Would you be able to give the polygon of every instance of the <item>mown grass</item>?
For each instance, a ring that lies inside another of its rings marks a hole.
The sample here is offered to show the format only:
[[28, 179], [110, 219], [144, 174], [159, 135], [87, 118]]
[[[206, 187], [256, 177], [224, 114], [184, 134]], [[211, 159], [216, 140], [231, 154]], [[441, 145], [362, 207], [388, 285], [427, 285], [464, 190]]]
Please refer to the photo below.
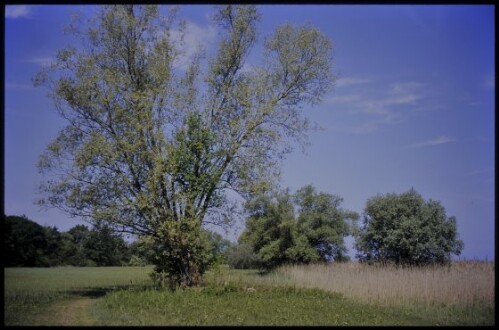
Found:
[[[94, 325], [292, 325], [493, 325], [495, 321], [494, 312], [494, 299], [483, 299], [484, 291], [478, 288], [484, 285], [490, 285], [488, 276], [494, 273], [494, 266], [467, 267], [467, 275], [482, 283], [466, 284], [458, 270], [451, 268], [440, 273], [438, 268], [422, 282], [414, 280], [421, 269], [398, 274], [395, 270], [386, 268], [393, 275], [388, 275], [379, 270], [375, 281], [376, 268], [363, 269], [353, 263], [341, 265], [342, 269], [330, 264], [331, 269], [315, 268], [319, 266], [301, 266], [282, 268], [272, 273], [263, 275], [254, 270], [233, 270], [223, 267], [210, 271], [205, 275], [203, 286], [174, 292], [155, 288], [148, 275], [152, 267], [66, 268], [38, 269], [5, 269], [5, 325], [49, 325], [51, 307], [77, 295], [94, 297], [86, 318]], [[447, 295], [447, 302], [432, 300], [427, 293], [417, 302], [413, 299], [398, 299], [390, 292], [389, 283], [383, 285], [382, 276], [393, 276], [386, 279], [397, 287], [397, 276], [406, 275], [406, 285], [414, 288], [406, 288], [405, 294], [419, 290], [425, 285], [431, 287], [431, 276], [443, 276], [450, 280], [461, 281], [461, 285], [470, 285], [468, 290], [482, 297], [459, 304], [449, 300], [452, 294]], [[386, 292], [390, 299], [380, 299], [380, 292]], [[363, 286], [356, 291], [352, 289], [354, 283]], [[363, 274], [364, 284], [359, 282], [359, 274]], [[364, 290], [363, 298], [358, 294]]]

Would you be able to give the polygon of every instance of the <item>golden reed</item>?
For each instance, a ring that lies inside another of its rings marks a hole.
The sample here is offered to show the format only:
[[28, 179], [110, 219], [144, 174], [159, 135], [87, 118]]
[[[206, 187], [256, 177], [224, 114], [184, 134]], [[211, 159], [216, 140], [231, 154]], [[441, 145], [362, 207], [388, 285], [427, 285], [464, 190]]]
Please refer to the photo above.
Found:
[[448, 266], [405, 267], [368, 265], [355, 262], [293, 266], [280, 267], [279, 272], [283, 274], [297, 286], [319, 288], [330, 291], [343, 293], [346, 297], [356, 298], [363, 302], [379, 304], [408, 304], [421, 303], [426, 305], [439, 304], [447, 305], [451, 304], [462, 305], [479, 304], [483, 306], [494, 306], [495, 278], [495, 263], [484, 261], [454, 261]]

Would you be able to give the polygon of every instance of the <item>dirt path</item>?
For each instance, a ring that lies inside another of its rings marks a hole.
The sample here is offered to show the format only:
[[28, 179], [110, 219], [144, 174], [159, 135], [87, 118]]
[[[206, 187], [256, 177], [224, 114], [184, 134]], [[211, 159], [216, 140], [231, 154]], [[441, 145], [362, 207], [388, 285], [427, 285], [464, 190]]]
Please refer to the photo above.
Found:
[[74, 326], [75, 325], [92, 325], [93, 321], [90, 315], [90, 308], [95, 299], [87, 297], [77, 297], [79, 298], [59, 302], [53, 306], [38, 320], [40, 325]]

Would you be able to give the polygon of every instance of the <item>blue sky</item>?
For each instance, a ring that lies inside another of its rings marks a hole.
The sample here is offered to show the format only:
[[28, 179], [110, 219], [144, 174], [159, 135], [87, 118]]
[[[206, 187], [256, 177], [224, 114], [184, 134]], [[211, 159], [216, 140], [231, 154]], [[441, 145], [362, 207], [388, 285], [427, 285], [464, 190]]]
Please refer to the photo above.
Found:
[[[494, 128], [495, 90], [494, 5], [260, 5], [262, 16], [259, 28], [262, 38], [282, 23], [312, 24], [333, 40], [334, 48], [334, 70], [338, 77], [336, 85], [324, 98], [324, 102], [314, 108], [304, 107], [303, 113], [323, 128], [310, 134], [310, 145], [303, 154], [299, 147], [283, 162], [281, 186], [294, 190], [311, 183], [320, 191], [342, 196], [344, 208], [362, 213], [367, 199], [377, 194], [400, 193], [413, 188], [425, 198], [440, 201], [445, 208], [448, 216], [456, 216], [459, 234], [465, 245], [461, 258], [495, 259], [494, 183]], [[71, 37], [63, 33], [63, 26], [70, 22], [71, 13], [80, 9], [87, 15], [95, 11], [95, 6], [34, 5], [30, 6], [7, 6], [5, 12], [5, 182], [5, 214], [10, 215], [24, 215], [40, 224], [56, 226], [63, 232], [81, 222], [54, 210], [40, 210], [33, 202], [38, 197], [36, 189], [41, 180], [35, 165], [40, 154], [65, 123], [55, 112], [45, 89], [32, 87], [31, 79], [40, 68], [54, 59], [57, 50], [71, 42]], [[181, 14], [188, 22], [187, 46], [192, 47], [201, 41], [210, 51], [218, 32], [209, 19], [212, 6], [181, 6]], [[228, 236], [234, 240], [242, 228], [239, 224]], [[255, 53], [251, 60], [257, 60], [259, 54]]]

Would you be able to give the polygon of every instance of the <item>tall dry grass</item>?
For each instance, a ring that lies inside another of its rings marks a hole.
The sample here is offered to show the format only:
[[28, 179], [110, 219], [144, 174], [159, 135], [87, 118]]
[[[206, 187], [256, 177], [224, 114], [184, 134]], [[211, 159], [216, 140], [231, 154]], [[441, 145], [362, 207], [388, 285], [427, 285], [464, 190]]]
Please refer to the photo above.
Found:
[[298, 286], [319, 288], [325, 290], [343, 293], [345, 296], [356, 298], [363, 302], [387, 305], [401, 305], [419, 303], [426, 305], [438, 304], [468, 306], [476, 304], [485, 307], [493, 307], [495, 299], [495, 282], [494, 278], [495, 266], [494, 262], [470, 261], [455, 261], [449, 266], [430, 266], [422, 268], [414, 268], [390, 266], [376, 266], [363, 264], [356, 262], [311, 265], [289, 266], [282, 267], [278, 271]]

